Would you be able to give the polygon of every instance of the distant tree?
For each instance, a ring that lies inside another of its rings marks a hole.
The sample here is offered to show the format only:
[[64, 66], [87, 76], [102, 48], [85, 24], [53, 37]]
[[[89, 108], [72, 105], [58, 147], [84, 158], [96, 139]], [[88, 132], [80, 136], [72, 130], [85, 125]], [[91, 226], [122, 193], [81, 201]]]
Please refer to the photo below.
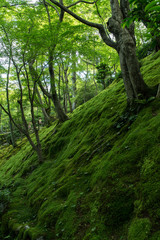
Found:
[[[10, 24], [8, 27], [1, 25], [1, 31], [3, 35], [1, 41], [3, 48], [3, 57], [8, 58], [8, 63], [7, 82], [6, 86], [7, 98], [7, 110], [1, 102], [0, 105], [1, 109], [9, 116], [12, 142], [14, 137], [13, 133], [12, 124], [22, 133], [26, 136], [29, 142], [33, 149], [37, 154], [39, 161], [42, 162], [43, 158], [42, 149], [37, 126], [36, 121], [34, 109], [34, 100], [35, 98], [37, 81], [32, 82], [30, 79], [28, 67], [26, 65], [26, 58], [28, 57], [26, 53], [26, 49], [21, 49], [14, 38], [15, 38], [10, 30]], [[17, 97], [17, 102], [20, 108], [21, 118], [22, 122], [22, 126], [17, 123], [12, 113], [10, 108], [9, 87], [9, 77], [11, 61], [16, 75], [17, 81], [16, 80], [18, 93], [16, 97]], [[26, 106], [24, 93], [26, 85], [29, 104], [31, 117], [31, 121], [35, 138], [35, 143], [31, 136], [29, 124], [27, 120], [25, 112]]]

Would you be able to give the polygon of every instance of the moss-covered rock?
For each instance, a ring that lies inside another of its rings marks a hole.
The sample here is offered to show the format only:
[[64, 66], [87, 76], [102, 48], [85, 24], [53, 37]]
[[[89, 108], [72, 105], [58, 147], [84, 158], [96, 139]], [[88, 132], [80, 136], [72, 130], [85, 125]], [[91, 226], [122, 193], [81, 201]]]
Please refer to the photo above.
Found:
[[160, 83], [160, 73], [159, 69], [160, 63], [160, 51], [156, 52], [158, 53], [154, 53], [148, 56], [144, 59], [142, 60], [142, 64], [141, 71], [145, 81], [146, 82], [148, 86], [152, 87]]

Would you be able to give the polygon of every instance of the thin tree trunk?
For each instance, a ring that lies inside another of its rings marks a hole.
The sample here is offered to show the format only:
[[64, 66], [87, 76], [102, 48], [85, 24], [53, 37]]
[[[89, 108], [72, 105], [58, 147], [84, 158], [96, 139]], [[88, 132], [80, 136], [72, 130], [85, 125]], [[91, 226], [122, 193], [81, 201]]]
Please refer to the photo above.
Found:
[[51, 81], [51, 85], [52, 97], [56, 111], [57, 114], [60, 121], [63, 122], [69, 119], [67, 115], [64, 112], [61, 105], [59, 100], [58, 97], [56, 90], [55, 83], [55, 79], [53, 65], [53, 53], [51, 50], [49, 53], [49, 72]]
[[63, 90], [63, 108], [65, 112], [66, 114], [67, 112], [67, 105], [66, 92], [65, 83], [63, 74], [62, 75]]
[[73, 100], [72, 109], [74, 110], [76, 107], [76, 99], [75, 101], [76, 95], [76, 89], [77, 91], [76, 86], [76, 73], [75, 69], [72, 73], [72, 92]]
[[42, 99], [37, 86], [36, 85], [36, 90], [40, 105], [41, 105], [42, 112], [44, 117], [44, 120], [45, 124], [49, 124], [50, 122], [50, 118], [46, 111], [46, 110], [43, 106], [43, 104]]
[[70, 98], [69, 92], [68, 81], [68, 73], [67, 75], [68, 68], [67, 68], [65, 69], [64, 70], [65, 80], [66, 90], [66, 94], [68, 99], [70, 111], [70, 112], [74, 111], [72, 109], [72, 104]]
[[98, 93], [98, 91], [97, 84], [95, 80], [95, 71], [96, 73], [95, 69], [96, 71], [95, 65], [96, 67], [96, 57], [95, 56], [96, 50], [95, 37], [94, 40], [94, 53], [93, 66], [93, 81], [95, 86], [96, 92], [96, 96]]
[[[41, 142], [40, 141], [38, 129], [36, 125], [35, 115], [34, 110], [34, 102], [36, 91], [37, 86], [37, 81], [34, 81], [34, 78], [33, 81], [33, 90], [31, 90], [30, 82], [27, 69], [25, 63], [24, 59], [23, 57], [23, 62], [26, 75], [26, 79], [27, 83], [28, 92], [30, 103], [31, 119], [34, 132], [36, 138], [36, 142], [37, 144], [35, 145], [30, 137], [30, 135], [29, 138], [30, 140], [28, 141], [32, 142], [32, 145], [35, 150], [36, 151], [38, 156], [39, 162], [43, 162], [43, 158]], [[27, 121], [26, 123], [26, 119], [25, 121], [26, 125], [27, 135], [29, 135], [29, 133]], [[22, 107], [22, 102], [20, 102], [21, 109]], [[25, 116], [24, 115], [24, 120], [25, 118]]]
[[61, 67], [59, 65], [59, 71], [58, 84], [58, 92], [59, 102], [61, 98]]
[[[7, 103], [8, 112], [10, 113], [10, 108], [9, 93], [9, 80], [10, 70], [11, 60], [9, 56], [9, 63], [7, 75], [6, 91], [6, 95]], [[11, 138], [11, 143], [13, 147], [17, 147], [16, 146], [15, 138], [13, 130], [13, 126], [10, 116], [9, 117], [9, 123]]]

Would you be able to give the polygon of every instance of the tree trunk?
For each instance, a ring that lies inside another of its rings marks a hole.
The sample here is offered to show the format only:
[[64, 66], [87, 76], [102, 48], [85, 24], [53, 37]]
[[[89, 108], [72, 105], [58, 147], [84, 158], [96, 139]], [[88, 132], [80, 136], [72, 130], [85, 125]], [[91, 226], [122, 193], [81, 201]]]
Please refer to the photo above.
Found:
[[[140, 68], [136, 54], [135, 48], [136, 48], [134, 33], [134, 28], [133, 24], [128, 28], [123, 28], [122, 26], [124, 14], [126, 16], [129, 9], [128, 2], [129, 1], [123, 0], [121, 2], [121, 8], [118, 2], [118, 0], [111, 0], [112, 17], [108, 20], [108, 28], [111, 33], [113, 33], [116, 39], [117, 43], [117, 51], [119, 55], [121, 68], [125, 87], [127, 93], [128, 103], [131, 104], [133, 103], [134, 99], [145, 98], [147, 97], [149, 93], [149, 89], [143, 80], [142, 76], [140, 72]], [[122, 8], [123, 5], [123, 9], [121, 9]]]
[[59, 102], [61, 98], [61, 67], [59, 65], [59, 72], [58, 85], [58, 92]]
[[69, 119], [67, 115], [64, 112], [61, 105], [59, 100], [58, 97], [56, 90], [55, 83], [55, 79], [53, 65], [53, 53], [50, 49], [49, 56], [49, 71], [51, 83], [52, 99], [53, 100], [56, 112], [60, 121], [63, 122]]
[[[11, 60], [9, 57], [9, 62], [7, 76], [6, 90], [6, 94], [7, 104], [8, 111], [10, 114], [10, 108], [9, 93], [9, 80], [10, 76], [9, 78], [10, 72]], [[13, 147], [16, 147], [16, 143], [14, 134], [13, 130], [13, 126], [10, 116], [9, 117], [9, 123], [10, 131], [11, 139], [11, 143]]]
[[37, 86], [36, 85], [36, 90], [39, 101], [42, 111], [44, 118], [45, 125], [50, 123], [50, 118], [46, 111], [46, 110], [43, 106], [43, 104], [42, 99]]
[[73, 109], [72, 111], [72, 104], [70, 98], [69, 90], [68, 81], [68, 73], [67, 75], [68, 68], [67, 68], [65, 69], [64, 70], [65, 80], [66, 90], [66, 94], [68, 99], [70, 111], [72, 114]]
[[76, 107], [76, 99], [75, 101], [76, 95], [76, 72], [75, 69], [72, 73], [72, 94], [73, 98], [72, 109], [74, 110]]

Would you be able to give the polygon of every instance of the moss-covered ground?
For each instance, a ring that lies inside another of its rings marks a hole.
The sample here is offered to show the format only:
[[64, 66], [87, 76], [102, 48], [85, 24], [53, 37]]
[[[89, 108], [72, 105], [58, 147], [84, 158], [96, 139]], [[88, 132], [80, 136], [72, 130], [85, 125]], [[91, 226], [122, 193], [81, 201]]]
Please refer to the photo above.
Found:
[[[160, 99], [154, 99], [141, 103], [141, 110], [137, 111], [137, 108], [126, 109], [126, 95], [122, 80], [113, 83], [105, 90], [85, 104], [76, 109], [69, 120], [62, 124], [55, 123], [50, 127], [43, 128], [40, 133], [45, 161], [39, 165], [37, 157], [25, 139], [14, 151], [11, 146], [0, 148], [0, 197], [1, 239], [34, 240], [85, 240], [160, 240]], [[156, 83], [160, 82], [160, 74], [155, 66], [160, 59], [160, 54], [158, 53], [144, 60], [142, 70], [144, 77], [148, 83], [149, 79], [145, 71], [150, 71], [150, 77], [152, 84], [156, 73], [159, 79]]]

